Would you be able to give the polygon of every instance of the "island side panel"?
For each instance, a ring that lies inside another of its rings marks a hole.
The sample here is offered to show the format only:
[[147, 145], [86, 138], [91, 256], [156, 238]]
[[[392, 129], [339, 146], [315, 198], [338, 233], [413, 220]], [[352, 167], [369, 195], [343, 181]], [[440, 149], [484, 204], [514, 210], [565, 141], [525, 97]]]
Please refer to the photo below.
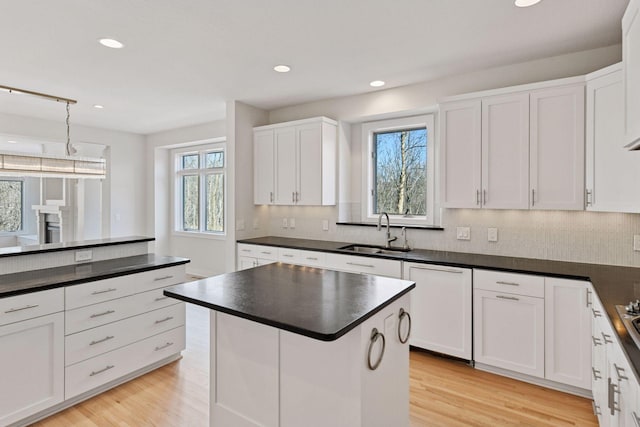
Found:
[[279, 333], [278, 329], [237, 317], [211, 310], [210, 315], [210, 426], [241, 427], [275, 427], [279, 425]]

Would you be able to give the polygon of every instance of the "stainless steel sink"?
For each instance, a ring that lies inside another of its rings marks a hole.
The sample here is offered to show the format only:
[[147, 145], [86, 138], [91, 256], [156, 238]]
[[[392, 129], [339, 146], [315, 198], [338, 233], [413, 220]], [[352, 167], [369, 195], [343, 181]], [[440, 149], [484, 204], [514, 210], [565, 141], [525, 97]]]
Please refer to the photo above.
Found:
[[400, 248], [385, 248], [381, 246], [367, 245], [361, 245], [353, 244], [355, 245], [350, 245], [339, 248], [339, 249], [353, 252], [357, 253], [376, 254], [399, 255], [410, 250], [406, 249]]

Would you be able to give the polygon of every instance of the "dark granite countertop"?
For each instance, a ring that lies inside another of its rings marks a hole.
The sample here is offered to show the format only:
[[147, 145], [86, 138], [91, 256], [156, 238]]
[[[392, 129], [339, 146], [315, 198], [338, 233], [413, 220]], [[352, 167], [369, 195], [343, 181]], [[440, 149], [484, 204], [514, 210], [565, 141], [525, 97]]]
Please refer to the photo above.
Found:
[[166, 256], [157, 256], [153, 254], [141, 255], [65, 266], [0, 275], [0, 298], [83, 283], [168, 267], [188, 263], [189, 259]]
[[23, 246], [17, 246], [0, 248], [0, 257], [5, 257], [25, 255], [32, 255], [40, 253], [44, 253], [96, 247], [154, 241], [156, 238], [141, 236], [130, 236], [128, 237], [107, 238], [101, 239], [89, 240], [72, 242], [40, 244]]
[[175, 286], [164, 291], [165, 295], [188, 302], [323, 341], [334, 341], [415, 287], [415, 283], [409, 281], [305, 267], [281, 263], [275, 263], [259, 267], [226, 274]]
[[632, 300], [640, 299], [640, 268], [523, 258], [468, 253], [450, 252], [417, 249], [406, 253], [400, 252], [396, 255], [356, 253], [339, 249], [352, 243], [276, 237], [262, 237], [253, 239], [239, 240], [238, 243], [274, 246], [354, 255], [442, 265], [456, 267], [479, 268], [590, 281], [604, 306], [630, 363], [635, 370], [636, 378], [640, 379], [640, 351], [626, 331], [615, 309], [615, 305], [627, 304]]

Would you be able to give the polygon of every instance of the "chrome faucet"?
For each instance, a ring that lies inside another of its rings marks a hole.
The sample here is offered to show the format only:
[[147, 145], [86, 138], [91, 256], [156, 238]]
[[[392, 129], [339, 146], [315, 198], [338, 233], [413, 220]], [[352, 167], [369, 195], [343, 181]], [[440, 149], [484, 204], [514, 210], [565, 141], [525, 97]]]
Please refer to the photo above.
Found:
[[395, 236], [392, 237], [390, 233], [390, 224], [389, 215], [385, 212], [381, 212], [379, 215], [377, 229], [379, 231], [381, 230], [382, 222], [382, 216], [384, 215], [386, 218], [386, 243], [385, 247], [390, 249], [391, 245], [391, 242], [397, 240], [397, 237]]

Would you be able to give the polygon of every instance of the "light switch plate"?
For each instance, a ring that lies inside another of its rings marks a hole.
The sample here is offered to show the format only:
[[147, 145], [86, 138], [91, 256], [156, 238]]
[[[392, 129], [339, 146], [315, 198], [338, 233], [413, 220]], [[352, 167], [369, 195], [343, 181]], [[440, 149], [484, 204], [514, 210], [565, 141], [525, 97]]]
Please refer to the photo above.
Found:
[[460, 240], [470, 240], [470, 227], [457, 227], [457, 239]]
[[282, 218], [282, 228], [288, 228], [288, 219], [286, 218]]
[[92, 260], [92, 251], [90, 250], [84, 250], [82, 251], [76, 251], [75, 254], [75, 261], [78, 262], [88, 261]]
[[328, 220], [324, 219], [326, 220], [322, 220], [322, 227], [323, 231], [328, 231], [329, 229], [329, 224]]
[[633, 250], [636, 251], [640, 251], [640, 235], [634, 235], [633, 238]]
[[497, 242], [498, 240], [498, 230], [497, 228], [489, 227], [488, 230], [487, 237], [489, 242]]
[[295, 218], [290, 218], [289, 221], [289, 228], [294, 229], [295, 229]]

